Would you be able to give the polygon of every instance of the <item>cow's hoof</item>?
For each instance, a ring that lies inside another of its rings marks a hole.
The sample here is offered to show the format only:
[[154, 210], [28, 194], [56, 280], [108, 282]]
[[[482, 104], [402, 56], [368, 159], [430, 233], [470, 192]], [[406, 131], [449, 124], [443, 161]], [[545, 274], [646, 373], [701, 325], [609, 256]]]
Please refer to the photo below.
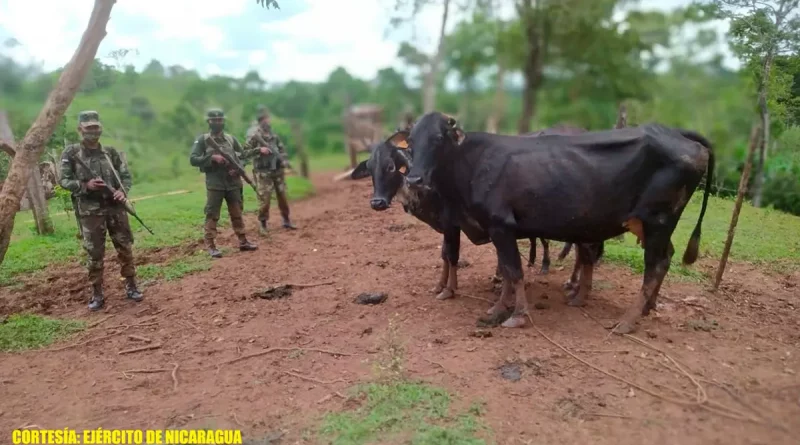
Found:
[[568, 303], [573, 300], [577, 297], [579, 291], [579, 287], [575, 285], [575, 287], [568, 289], [564, 297], [564, 303]]
[[431, 289], [431, 293], [436, 294], [438, 294], [444, 290], [445, 286], [443, 285], [437, 285]]
[[494, 283], [498, 283], [502, 282], [502, 277], [497, 275], [494, 275], [491, 280]]
[[437, 300], [444, 300], [454, 298], [455, 294], [454, 290], [453, 290], [449, 288], [446, 288], [440, 292], [436, 297]]
[[501, 304], [500, 299], [494, 304], [494, 305], [487, 310], [486, 314], [490, 316], [496, 316], [506, 311], [507, 310], [506, 306], [502, 303]]
[[513, 315], [500, 325], [503, 327], [508, 328], [520, 328], [524, 327], [527, 323], [527, 315]]
[[570, 290], [576, 287], [576, 283], [574, 283], [571, 281], [566, 281], [562, 286], [563, 289], [566, 290]]
[[629, 334], [635, 332], [635, 322], [623, 319], [613, 328], [612, 332], [620, 335]]
[[547, 267], [542, 267], [539, 273], [541, 274], [539, 275], [545, 275], [549, 274], [549, 268]]

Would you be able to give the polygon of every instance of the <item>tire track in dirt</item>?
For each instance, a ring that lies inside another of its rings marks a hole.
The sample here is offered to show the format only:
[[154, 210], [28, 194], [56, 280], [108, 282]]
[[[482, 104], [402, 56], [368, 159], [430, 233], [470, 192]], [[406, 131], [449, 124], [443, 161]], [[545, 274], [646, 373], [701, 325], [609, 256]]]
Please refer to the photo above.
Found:
[[[96, 343], [60, 351], [0, 355], [1, 432], [27, 424], [50, 428], [123, 428], [218, 427], [241, 428], [247, 434], [287, 428], [286, 442], [300, 441], [303, 427], [314, 425], [320, 413], [343, 408], [344, 401], [326, 396], [373, 377], [371, 368], [389, 319], [395, 317], [406, 350], [405, 363], [410, 375], [449, 388], [464, 406], [478, 399], [486, 402], [485, 418], [499, 443], [563, 443], [628, 444], [789, 443], [790, 436], [770, 428], [725, 419], [703, 411], [664, 403], [578, 364], [531, 330], [494, 329], [489, 339], [470, 336], [487, 304], [465, 298], [436, 302], [430, 291], [438, 276], [440, 236], [396, 206], [383, 213], [369, 209], [370, 181], [331, 183], [332, 173], [313, 176], [318, 193], [291, 206], [299, 231], [274, 230], [268, 238], [258, 238], [259, 251], [231, 254], [214, 262], [211, 270], [147, 287], [145, 302], [137, 305], [122, 300], [121, 288], [109, 291], [105, 312], [87, 315], [84, 301], [68, 301], [50, 308], [51, 314], [96, 320], [113, 313], [113, 318], [66, 344], [109, 334], [112, 326], [133, 325], [154, 316], [157, 325], [117, 328], [118, 335]], [[699, 376], [733, 384], [749, 402], [796, 432], [800, 415], [800, 366], [797, 276], [768, 276], [747, 265], [734, 265], [737, 269], [719, 296], [707, 295], [699, 284], [665, 283], [659, 313], [644, 320], [638, 334], [682, 361]], [[603, 368], [664, 393], [666, 386], [692, 392], [693, 386], [649, 350], [612, 336], [580, 311], [562, 304], [560, 286], [570, 272], [554, 264], [549, 276], [536, 276], [528, 269], [529, 297], [548, 308], [531, 313], [536, 324], [555, 340]], [[585, 311], [605, 323], [622, 314], [640, 287], [640, 275], [605, 263], [596, 270], [596, 289]], [[461, 257], [471, 264], [459, 271], [460, 290], [490, 299], [495, 258], [492, 246], [474, 246], [463, 239]], [[296, 290], [288, 298], [269, 301], [250, 297], [253, 292], [270, 285], [330, 281], [336, 284]], [[216, 368], [215, 364], [271, 347], [320, 348], [354, 355], [340, 356], [317, 352], [276, 352]], [[143, 336], [163, 345], [160, 349], [121, 356], [116, 352], [139, 345], [128, 334]], [[380, 306], [354, 305], [357, 293], [387, 290], [390, 298]], [[125, 369], [172, 368], [172, 363], [179, 363], [177, 392], [169, 373], [123, 375]], [[502, 379], [498, 367], [511, 363], [521, 368], [522, 378], [515, 382]], [[730, 405], [734, 403], [723, 391], [707, 388], [710, 397]], [[235, 237], [227, 227], [220, 238], [219, 246], [235, 246]], [[255, 215], [246, 215], [248, 233], [257, 233]], [[309, 382], [286, 372], [312, 377], [332, 384]], [[594, 417], [595, 413], [623, 415], [631, 418]], [[107, 271], [109, 281], [117, 277], [116, 265]], [[278, 226], [279, 218], [273, 213], [272, 226]]]

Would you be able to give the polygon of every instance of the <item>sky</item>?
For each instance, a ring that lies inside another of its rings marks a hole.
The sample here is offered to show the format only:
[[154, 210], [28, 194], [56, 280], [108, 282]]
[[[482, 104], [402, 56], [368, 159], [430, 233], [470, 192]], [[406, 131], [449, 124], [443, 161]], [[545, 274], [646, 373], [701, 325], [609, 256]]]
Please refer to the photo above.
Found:
[[[129, 53], [122, 62], [140, 70], [153, 58], [166, 66], [177, 65], [196, 70], [203, 76], [222, 74], [240, 77], [250, 70], [256, 70], [267, 83], [291, 81], [322, 81], [337, 67], [342, 66], [353, 75], [371, 79], [378, 70], [390, 66], [402, 68], [395, 57], [400, 42], [410, 40], [421, 49], [433, 50], [440, 25], [442, 6], [431, 6], [423, 10], [412, 27], [392, 28], [389, 21], [394, 0], [279, 0], [280, 10], [264, 9], [253, 0], [117, 0], [107, 29], [108, 33], [97, 54], [108, 64], [115, 63], [108, 53], [118, 49], [135, 49], [138, 53]], [[88, 0], [0, 0], [0, 43], [14, 37], [21, 46], [3, 51], [18, 62], [37, 65], [48, 71], [62, 67], [72, 55], [86, 26], [93, 2]], [[640, 0], [640, 8], [668, 9], [687, 4], [692, 0]], [[739, 63], [729, 54], [725, 64], [733, 68]], [[463, 14], [457, 9], [448, 29]], [[508, 16], [513, 12], [507, 7], [500, 15]], [[717, 24], [722, 33], [728, 28], [725, 24]]]

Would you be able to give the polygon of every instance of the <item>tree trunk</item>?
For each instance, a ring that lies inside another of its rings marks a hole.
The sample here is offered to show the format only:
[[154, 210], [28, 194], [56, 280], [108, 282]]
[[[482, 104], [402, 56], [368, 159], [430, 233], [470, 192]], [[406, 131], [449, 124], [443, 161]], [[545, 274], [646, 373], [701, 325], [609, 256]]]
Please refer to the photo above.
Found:
[[760, 128], [756, 125], [754, 125], [751, 132], [747, 156], [738, 188], [737, 195], [725, 244], [715, 278], [713, 286], [715, 292], [718, 288], [723, 276], [732, 244], [744, 195], [746, 191], [756, 145], [759, 141]]
[[526, 0], [521, 9], [521, 13], [524, 31], [526, 37], [527, 53], [523, 69], [525, 81], [523, 92], [523, 100], [522, 113], [518, 125], [518, 134], [530, 133], [531, 122], [535, 116], [538, 92], [543, 80], [544, 41], [542, 37], [544, 32], [545, 18], [541, 16], [544, 12], [540, 9], [535, 11], [531, 0]]
[[295, 146], [300, 162], [300, 174], [302, 177], [307, 179], [309, 176], [308, 157], [305, 151], [301, 125], [297, 120], [293, 119], [290, 123], [295, 142]]
[[444, 7], [437, 49], [425, 74], [423, 84], [423, 113], [428, 113], [435, 110], [437, 89], [436, 84], [439, 70], [439, 66], [443, 57], [446, 24], [448, 19], [450, 0], [444, 0]]
[[[36, 226], [37, 233], [41, 235], [54, 233], [54, 229], [48, 211], [48, 207], [41, 175], [38, 168], [38, 165], [34, 164], [31, 169], [24, 193], [23, 194], [27, 201], [28, 206], [31, 210]], [[0, 137], [5, 140], [13, 143], [14, 137], [5, 111], [0, 111]]]
[[99, 46], [106, 34], [106, 28], [115, 0], [95, 0], [89, 22], [77, 49], [59, 77], [58, 83], [52, 91], [34, 123], [17, 147], [17, 154], [11, 164], [8, 176], [0, 193], [0, 264], [4, 260], [13, 228], [15, 216], [25, 187], [32, 172], [32, 167], [36, 165], [44, 149], [46, 143], [61, 120], [94, 61]]
[[617, 129], [625, 128], [627, 125], [627, 109], [624, 103], [620, 103], [618, 110], [618, 114], [617, 121], [614, 128]]
[[495, 92], [492, 109], [487, 119], [486, 127], [486, 131], [490, 133], [497, 133], [501, 121], [503, 117], [505, 85], [505, 75], [506, 71], [502, 62], [498, 62], [498, 71], [496, 75]]
[[764, 177], [765, 173], [764, 169], [767, 155], [767, 148], [770, 142], [770, 114], [767, 101], [768, 88], [768, 84], [771, 73], [771, 66], [773, 61], [773, 57], [772, 53], [768, 53], [765, 59], [761, 78], [759, 86], [758, 101], [761, 120], [761, 142], [759, 148], [759, 154], [756, 166], [754, 182], [752, 195], [754, 207], [761, 207], [762, 203]]

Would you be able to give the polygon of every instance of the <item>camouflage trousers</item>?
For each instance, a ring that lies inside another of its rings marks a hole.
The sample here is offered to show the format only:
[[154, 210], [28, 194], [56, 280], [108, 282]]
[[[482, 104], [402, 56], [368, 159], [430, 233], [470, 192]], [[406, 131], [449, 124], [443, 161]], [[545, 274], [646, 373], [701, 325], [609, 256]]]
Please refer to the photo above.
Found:
[[275, 172], [253, 171], [254, 180], [260, 196], [259, 201], [258, 219], [265, 222], [269, 220], [269, 212], [270, 208], [272, 191], [275, 191], [276, 196], [281, 215], [284, 219], [288, 219], [289, 215], [289, 207], [286, 192], [286, 187], [283, 172]]
[[245, 235], [245, 228], [242, 213], [242, 188], [232, 190], [213, 190], [207, 189], [207, 200], [205, 208], [205, 217], [204, 237], [207, 247], [212, 248], [216, 248], [215, 239], [217, 235], [217, 224], [220, 217], [221, 208], [223, 200], [226, 202], [228, 211], [233, 229], [235, 233], [240, 240], [244, 239]]
[[130, 227], [127, 213], [121, 208], [107, 209], [107, 214], [97, 215], [80, 215], [80, 222], [84, 249], [88, 255], [88, 269], [89, 279], [93, 285], [103, 285], [103, 279], [106, 232], [108, 234], [116, 251], [121, 268], [121, 277], [135, 277], [135, 268], [132, 249], [134, 240]]

